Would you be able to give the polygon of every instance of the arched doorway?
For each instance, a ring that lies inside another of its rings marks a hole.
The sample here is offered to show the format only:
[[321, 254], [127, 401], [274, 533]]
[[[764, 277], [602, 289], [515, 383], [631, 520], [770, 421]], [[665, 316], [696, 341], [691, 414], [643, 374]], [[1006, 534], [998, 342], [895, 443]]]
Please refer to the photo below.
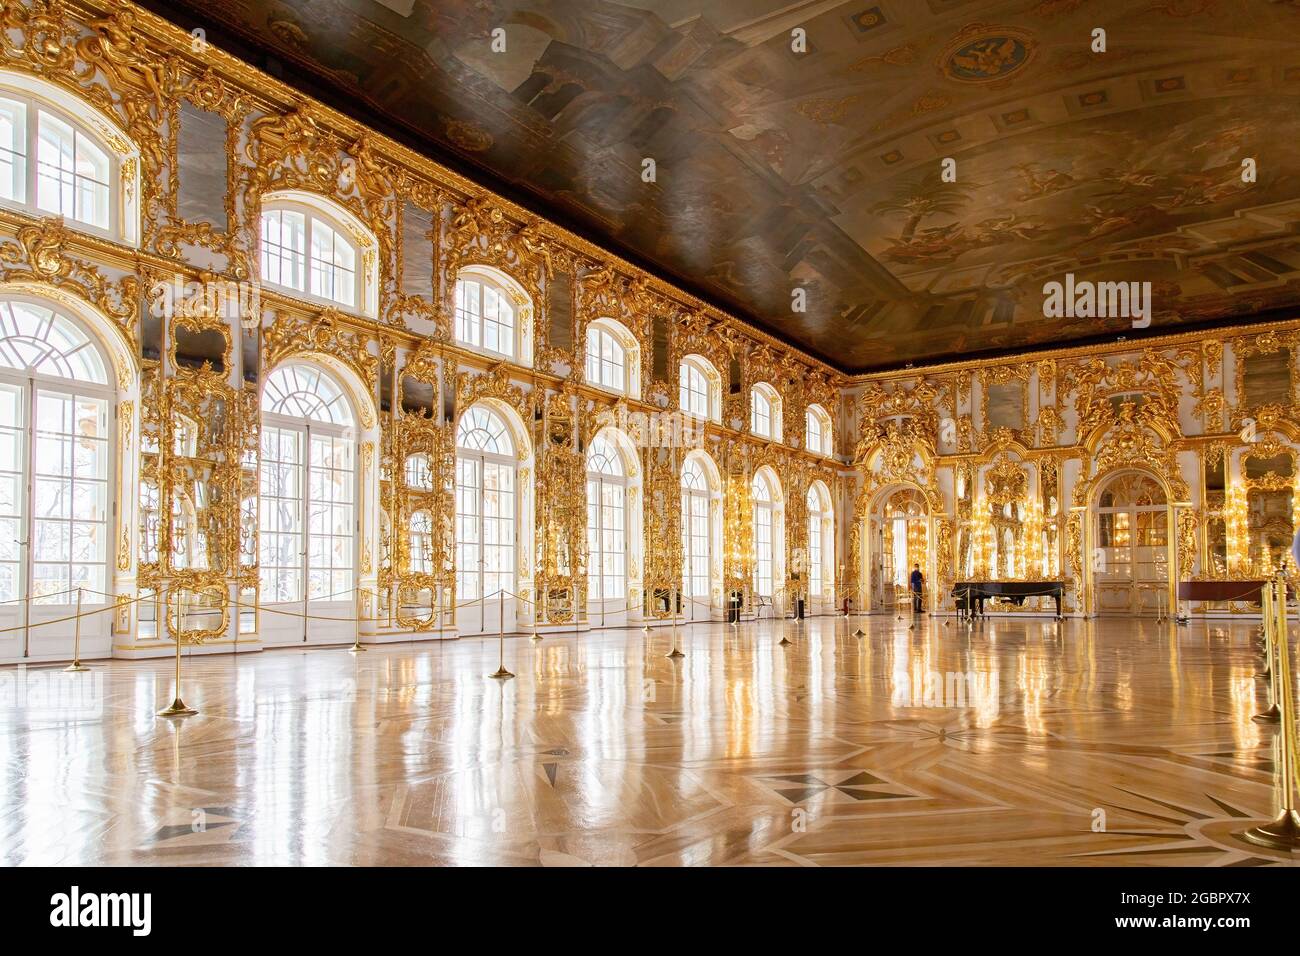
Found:
[[710, 619], [715, 602], [721, 600], [721, 552], [722, 508], [720, 479], [712, 461], [703, 451], [692, 451], [685, 460], [681, 472], [681, 535], [683, 550], [683, 596], [686, 603], [683, 614], [689, 619]]
[[[0, 637], [0, 658], [67, 656], [72, 649], [73, 623], [66, 620], [81, 588], [83, 611], [108, 604], [113, 581], [110, 560], [115, 551], [111, 524], [115, 494], [115, 408], [118, 404], [111, 363], [98, 338], [64, 310], [35, 298], [7, 297], [0, 301], [0, 542], [0, 622], [6, 630]], [[95, 614], [82, 621], [82, 653], [98, 653], [108, 646], [109, 615]]]
[[468, 409], [458, 420], [456, 434], [456, 598], [460, 615], [472, 610], [481, 628], [491, 616], [488, 608], [514, 602], [518, 531], [517, 458], [514, 440], [504, 419], [488, 406], [480, 403]]
[[352, 625], [328, 623], [327, 618], [352, 618], [357, 586], [357, 544], [359, 520], [357, 485], [356, 412], [342, 384], [324, 368], [301, 360], [279, 365], [265, 380], [261, 399], [262, 419], [259, 492], [259, 551], [260, 603], [272, 612], [262, 618], [259, 630], [266, 643], [282, 643], [288, 640], [341, 640], [351, 638]]
[[834, 516], [830, 493], [825, 484], [819, 480], [815, 480], [810, 484], [806, 499], [808, 523], [807, 535], [808, 599], [810, 613], [821, 613], [834, 606]]
[[604, 428], [596, 434], [587, 447], [586, 456], [588, 619], [593, 626], [622, 626], [628, 623], [628, 610], [640, 600], [640, 541], [642, 537], [640, 475], [635, 449], [628, 437], [617, 428]]
[[778, 595], [784, 597], [785, 562], [784, 501], [780, 481], [771, 466], [762, 466], [755, 473], [751, 486], [754, 554], [753, 589], [757, 597], [774, 601]]
[[533, 469], [532, 447], [522, 419], [512, 405], [485, 397], [465, 408], [456, 421], [455, 533], [456, 625], [461, 634], [514, 632], [521, 618], [532, 619], [532, 573], [527, 557], [532, 550], [534, 510], [531, 482], [525, 479]]
[[871, 571], [873, 608], [891, 608], [905, 601], [911, 570], [918, 564], [930, 582], [929, 539], [929, 506], [922, 492], [913, 487], [902, 487], [879, 497], [879, 509], [874, 518], [874, 559]]
[[1094, 543], [1091, 562], [1095, 592], [1093, 609], [1095, 613], [1127, 615], [1154, 615], [1166, 610], [1173, 535], [1170, 509], [1165, 489], [1153, 475], [1138, 471], [1124, 471], [1111, 476], [1099, 485], [1092, 514], [1092, 539]]

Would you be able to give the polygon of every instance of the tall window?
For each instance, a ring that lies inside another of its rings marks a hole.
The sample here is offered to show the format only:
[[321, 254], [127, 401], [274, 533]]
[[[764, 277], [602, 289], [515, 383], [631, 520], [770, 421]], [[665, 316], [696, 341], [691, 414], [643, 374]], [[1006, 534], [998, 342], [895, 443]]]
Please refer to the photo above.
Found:
[[753, 478], [752, 487], [755, 559], [754, 574], [754, 589], [758, 595], [768, 597], [774, 594], [775, 518], [777, 496], [766, 475], [761, 471]]
[[97, 138], [68, 117], [35, 99], [7, 93], [0, 97], [0, 198], [21, 205], [39, 213], [60, 215], [67, 219], [106, 232], [118, 232], [113, 210], [118, 164]]
[[41, 603], [74, 604], [76, 587], [102, 592], [84, 596], [87, 601], [101, 603], [108, 584], [109, 520], [109, 478], [111, 474], [113, 393], [103, 356], [90, 338], [74, 321], [44, 305], [11, 299], [0, 303], [0, 600], [15, 601], [29, 596]]
[[305, 202], [270, 198], [261, 215], [261, 268], [263, 281], [325, 304], [338, 305], [354, 311], [373, 311], [372, 292], [363, 267], [364, 251], [351, 237], [360, 234], [359, 228], [348, 229], [341, 220], [328, 216], [314, 205]]
[[773, 387], [765, 383], [760, 383], [751, 390], [751, 431], [758, 436], [775, 440], [781, 440], [781, 413], [780, 398]]
[[279, 366], [268, 378], [262, 394], [263, 427], [261, 436], [259, 545], [262, 600], [272, 602], [349, 601], [354, 584], [354, 560], [356, 525], [354, 422], [352, 410], [340, 385], [322, 369], [302, 363]]
[[709, 362], [701, 356], [691, 355], [682, 360], [679, 370], [679, 403], [682, 410], [693, 415], [715, 421], [720, 420], [720, 380], [717, 372]]
[[821, 406], [813, 404], [809, 406], [806, 412], [806, 449], [816, 454], [826, 456], [831, 455], [833, 450], [831, 424], [829, 416]]
[[830, 571], [833, 553], [833, 527], [829, 494], [821, 482], [813, 482], [809, 489], [807, 497], [808, 529], [808, 557], [809, 585], [808, 594], [810, 598], [821, 597], [832, 582]]
[[456, 576], [458, 600], [494, 597], [500, 590], [512, 591], [515, 585], [516, 499], [516, 463], [514, 444], [503, 419], [484, 405], [470, 407], [461, 417], [457, 429], [456, 494]]
[[611, 441], [603, 436], [597, 436], [590, 445], [587, 457], [588, 565], [588, 598], [621, 598], [626, 596], [626, 560], [627, 548], [625, 503], [627, 479], [621, 455]]
[[589, 382], [620, 392], [624, 390], [626, 357], [623, 347], [614, 334], [603, 328], [594, 326], [588, 331], [586, 358], [586, 377]]
[[710, 594], [711, 528], [711, 494], [707, 477], [698, 460], [689, 457], [683, 467], [681, 480], [682, 496], [682, 510], [681, 531], [684, 555], [683, 568], [683, 593], [689, 597], [707, 600]]
[[458, 279], [455, 289], [456, 336], [458, 341], [469, 346], [511, 357], [515, 356], [516, 316], [515, 309], [507, 292], [503, 287], [476, 276]]

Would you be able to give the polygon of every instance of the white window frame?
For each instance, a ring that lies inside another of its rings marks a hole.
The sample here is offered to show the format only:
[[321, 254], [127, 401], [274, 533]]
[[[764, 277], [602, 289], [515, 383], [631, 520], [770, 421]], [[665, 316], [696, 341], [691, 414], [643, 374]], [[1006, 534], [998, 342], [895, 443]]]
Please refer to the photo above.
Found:
[[[629, 514], [627, 465], [617, 444], [610, 438], [598, 435], [587, 450], [586, 464], [588, 559], [588, 600], [626, 600], [628, 591]], [[611, 471], [592, 467], [594, 453], [607, 448], [609, 453], [601, 455], [602, 459], [611, 463]], [[606, 558], [616, 558], [620, 571], [607, 571]], [[610, 535], [617, 536], [622, 541], [606, 547]], [[611, 519], [614, 515], [618, 516], [617, 528]]]
[[679, 367], [679, 406], [683, 412], [717, 423], [721, 421], [721, 383], [720, 374], [704, 356], [693, 354], [684, 357]]
[[782, 436], [782, 405], [779, 393], [769, 383], [756, 383], [751, 390], [751, 431], [754, 435], [776, 441], [780, 441]]
[[[531, 328], [533, 317], [531, 299], [509, 276], [487, 267], [471, 266], [460, 270], [453, 288], [453, 334], [458, 345], [475, 352], [500, 358], [528, 367], [532, 365], [532, 341]], [[483, 290], [489, 290], [499, 297], [509, 306], [511, 313], [508, 350], [490, 348], [485, 344], [488, 319], [483, 314]], [[464, 307], [467, 283], [479, 286], [479, 310], [476, 315]]]
[[[689, 598], [711, 600], [712, 574], [713, 495], [706, 470], [696, 459], [687, 457], [682, 469], [681, 488], [682, 506], [681, 534], [683, 549], [683, 594]], [[699, 521], [703, 520], [703, 535], [699, 534]], [[698, 589], [702, 578], [704, 588]]]
[[822, 599], [827, 591], [834, 589], [834, 541], [833, 510], [827, 489], [817, 481], [809, 485], [807, 497], [808, 526], [808, 542], [809, 598]]
[[[776, 587], [776, 549], [778, 545], [776, 532], [777, 512], [776, 493], [765, 475], [760, 472], [752, 480], [754, 551], [755, 556], [753, 584], [755, 593], [762, 597], [773, 597]], [[763, 491], [760, 497], [760, 485]]]
[[[115, 128], [111, 139], [106, 121], [86, 122], [91, 108], [63, 91], [47, 89], [42, 81], [0, 70], [0, 98], [20, 104], [24, 112], [22, 156], [23, 173], [20, 185], [15, 169], [13, 186], [21, 186], [21, 198], [0, 199], [0, 204], [37, 217], [62, 216], [71, 228], [134, 246], [139, 242], [138, 203], [138, 153], [131, 148], [116, 148], [112, 142], [125, 143], [127, 138]], [[73, 170], [59, 170], [72, 175], [73, 211], [40, 205], [41, 168], [49, 163], [41, 158], [40, 121], [42, 116], [48, 116], [71, 128], [73, 135]], [[76, 215], [77, 183], [84, 178], [77, 170], [77, 142], [83, 139], [102, 155], [106, 162], [106, 181], [90, 180], [104, 189], [107, 220], [103, 225]], [[125, 161], [134, 157], [137, 161], [129, 168], [137, 170], [133, 180], [126, 171]], [[0, 149], [17, 155], [7, 144]]]
[[[833, 449], [833, 434], [829, 415], [820, 405], [812, 404], [806, 409], [805, 440], [806, 449], [815, 454], [825, 457], [831, 456]], [[815, 441], [814, 435], [818, 436]]]
[[[514, 591], [517, 582], [521, 533], [520, 509], [523, 489], [519, 487], [518, 459], [515, 452], [518, 441], [504, 415], [486, 405], [476, 404], [465, 410], [456, 424], [456, 554], [455, 567], [457, 600], [466, 601], [492, 598], [498, 590]], [[488, 570], [486, 556], [487, 547], [502, 548], [499, 544], [488, 544], [488, 521], [503, 522], [503, 514], [486, 515], [484, 506], [486, 478], [489, 468], [500, 474], [509, 474], [509, 488], [510, 504], [509, 510], [510, 552], [506, 570]], [[504, 436], [507, 452], [467, 446], [461, 439], [479, 429], [477, 413], [488, 415], [487, 421], [499, 424], [501, 432], [487, 432], [496, 446]], [[462, 556], [469, 546], [477, 547], [478, 558], [470, 569]], [[474, 529], [474, 541], [467, 540], [462, 530], [470, 524]], [[487, 578], [489, 574], [496, 576], [496, 586], [487, 592]], [[476, 509], [471, 512], [463, 506], [471, 500]], [[465, 481], [470, 470], [474, 473], [472, 481]]]
[[[87, 348], [96, 356], [103, 382], [88, 381], [40, 369], [41, 362], [21, 363], [19, 353], [9, 352], [13, 367], [0, 367], [0, 386], [19, 396], [15, 425], [7, 426], [0, 474], [16, 482], [14, 514], [1, 516], [14, 523], [13, 559], [2, 562], [14, 569], [14, 598], [32, 596], [33, 623], [40, 605], [74, 606], [78, 595], [66, 589], [84, 586], [82, 605], [104, 605], [113, 580], [110, 562], [116, 553], [112, 536], [117, 467], [116, 395], [111, 363], [94, 334], [54, 304], [24, 297], [5, 297], [0, 304], [0, 349], [17, 337], [10, 336], [9, 307], [22, 304], [50, 313], [41, 328], [47, 335], [54, 327], [69, 326], [85, 339], [65, 354], [57, 349], [58, 343], [43, 338], [49, 349], [45, 356], [69, 355]], [[73, 431], [42, 429], [37, 404], [44, 394], [74, 402]], [[68, 527], [67, 545], [61, 559], [36, 560], [39, 521]], [[43, 480], [66, 483], [67, 517], [36, 514], [36, 491]], [[76, 437], [75, 403], [79, 398], [99, 405], [104, 431], [92, 439]], [[102, 560], [85, 562], [74, 555], [73, 533], [76, 525], [93, 525], [100, 540]], [[102, 476], [77, 475], [76, 447], [91, 439], [102, 446]], [[35, 597], [37, 564], [67, 568], [67, 584], [56, 593], [45, 590], [46, 597]], [[100, 516], [78, 519], [71, 515], [80, 486], [99, 487]], [[66, 477], [53, 460], [55, 451], [69, 457]], [[17, 613], [21, 605], [13, 603], [4, 606]]]
[[[590, 384], [610, 392], [634, 398], [640, 398], [640, 350], [635, 338], [625, 326], [611, 319], [602, 318], [588, 322], [584, 347], [584, 378]], [[611, 355], [617, 355], [617, 362]]]
[[[299, 191], [269, 193], [264, 197], [258, 220], [258, 254], [259, 276], [266, 287], [300, 299], [326, 307], [374, 317], [378, 308], [378, 270], [377, 241], [368, 228], [343, 208], [323, 197]], [[353, 256], [353, 295], [350, 300], [342, 300], [312, 292], [313, 278], [318, 272], [313, 255], [313, 239], [318, 227], [324, 227], [351, 249]], [[297, 260], [301, 277], [301, 285], [270, 280], [268, 241], [266, 236], [268, 219], [275, 214], [285, 212], [304, 217], [303, 244], [300, 250], [280, 245], [291, 252], [288, 262]]]
[[[290, 362], [277, 367], [267, 378], [261, 401], [263, 452], [259, 459], [259, 538], [271, 532], [264, 519], [267, 503], [271, 501], [297, 501], [297, 533], [301, 539], [298, 594], [282, 598], [268, 596], [265, 574], [270, 568], [294, 570], [290, 565], [269, 565], [259, 548], [259, 563], [264, 573], [259, 585], [264, 603], [301, 604], [305, 607], [351, 606], [360, 571], [357, 559], [361, 513], [361, 492], [359, 480], [359, 450], [355, 435], [356, 412], [342, 382], [324, 367], [304, 362]], [[311, 383], [313, 390], [323, 378], [338, 392], [329, 404], [339, 403], [347, 415], [340, 421], [328, 421], [310, 415], [291, 415], [268, 407], [267, 386], [282, 369], [287, 373], [318, 377]], [[346, 566], [323, 566], [312, 563], [313, 539], [324, 538], [327, 546], [337, 535], [331, 532], [312, 532], [313, 508], [341, 505], [349, 505], [352, 513]], [[281, 463], [266, 456], [266, 440], [280, 431], [296, 436], [297, 460], [289, 464], [296, 469], [297, 493], [293, 496], [271, 496], [261, 493], [268, 464]], [[336, 446], [347, 449], [352, 464], [348, 471], [350, 501], [321, 500], [312, 495], [313, 473], [343, 471], [318, 458], [316, 446], [320, 441], [329, 441], [332, 456]], [[312, 591], [312, 572], [325, 574], [330, 582], [328, 590]], [[339, 588], [333, 578], [342, 571], [347, 583]]]

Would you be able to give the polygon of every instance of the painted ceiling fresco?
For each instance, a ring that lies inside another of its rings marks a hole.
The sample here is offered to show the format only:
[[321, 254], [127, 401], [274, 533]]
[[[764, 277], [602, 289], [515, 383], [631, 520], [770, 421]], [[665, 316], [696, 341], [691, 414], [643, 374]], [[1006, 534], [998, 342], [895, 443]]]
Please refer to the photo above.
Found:
[[[691, 290], [850, 372], [1127, 333], [1132, 321], [1044, 317], [1043, 284], [1073, 272], [1079, 280], [1153, 282], [1153, 331], [1289, 307], [1300, 302], [1300, 8], [1298, 0], [709, 0], [207, 0], [152, 5], [189, 27], [206, 22], [283, 65], [281, 77], [307, 76], [339, 106], [362, 104], [408, 134], [455, 153], [618, 251], [628, 251]], [[807, 53], [790, 49], [794, 27], [806, 30]], [[1091, 52], [1092, 30], [1106, 30], [1106, 53]], [[492, 30], [505, 27], [506, 52], [492, 52]], [[943, 159], [956, 160], [956, 182], [941, 181]], [[806, 289], [807, 311], [792, 311], [794, 288]], [[642, 181], [643, 159], [656, 162], [656, 182]], [[1256, 163], [1256, 181], [1242, 182], [1245, 158]]]

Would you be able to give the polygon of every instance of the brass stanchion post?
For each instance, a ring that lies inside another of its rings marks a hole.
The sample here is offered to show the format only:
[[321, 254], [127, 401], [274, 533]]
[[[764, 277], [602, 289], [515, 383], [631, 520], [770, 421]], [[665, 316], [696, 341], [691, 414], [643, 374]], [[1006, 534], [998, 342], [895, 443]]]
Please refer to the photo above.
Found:
[[348, 652], [355, 654], [368, 651], [360, 642], [360, 626], [362, 595], [362, 589], [358, 588], [355, 590], [354, 603], [354, 643]]
[[781, 646], [790, 646], [794, 643], [788, 639], [789, 627], [786, 622], [784, 605], [782, 607], [780, 617], [777, 618], [775, 612], [775, 594], [774, 596], [774, 625], [779, 620], [782, 634], [782, 638], [778, 645]]
[[677, 645], [678, 641], [678, 627], [677, 623], [678, 615], [678, 610], [677, 603], [678, 593], [670, 591], [670, 601], [672, 601], [672, 649], [666, 656], [671, 659], [679, 659], [685, 656], [680, 650]]
[[[159, 712], [156, 716], [165, 717], [174, 717], [187, 716], [196, 714], [197, 710], [186, 705], [181, 697], [181, 657], [182, 633], [179, 628], [174, 636], [176, 646], [175, 667], [175, 696], [171, 705]], [[165, 600], [162, 606], [166, 607]]]
[[504, 591], [499, 591], [500, 597], [500, 624], [501, 624], [499, 636], [499, 666], [497, 671], [489, 675], [492, 679], [504, 680], [513, 678], [515, 675], [509, 671], [504, 666]]
[[1297, 754], [1296, 721], [1291, 674], [1287, 614], [1287, 586], [1281, 571], [1271, 586], [1277, 591], [1273, 600], [1274, 622], [1273, 646], [1276, 650], [1274, 694], [1274, 705], [1280, 706], [1281, 716], [1277, 745], [1279, 752], [1279, 814], [1273, 821], [1244, 831], [1243, 838], [1252, 843], [1274, 849], [1293, 850], [1300, 847], [1300, 813], [1296, 811], [1295, 798]]
[[80, 662], [79, 651], [81, 624], [82, 595], [83, 589], [78, 587], [76, 593], [76, 615], [74, 625], [74, 658], [72, 663], [63, 670], [70, 672], [80, 672], [90, 669]]
[[[1281, 713], [1278, 703], [1277, 671], [1273, 666], [1273, 660], [1277, 646], [1276, 634], [1278, 623], [1275, 605], [1276, 595], [1272, 582], [1266, 582], [1262, 590], [1261, 602], [1265, 634], [1265, 651], [1268, 664], [1264, 675], [1267, 680], [1270, 704], [1264, 711], [1252, 717], [1255, 722], [1264, 723], [1279, 723]], [[1285, 603], [1282, 609], [1285, 613]]]

